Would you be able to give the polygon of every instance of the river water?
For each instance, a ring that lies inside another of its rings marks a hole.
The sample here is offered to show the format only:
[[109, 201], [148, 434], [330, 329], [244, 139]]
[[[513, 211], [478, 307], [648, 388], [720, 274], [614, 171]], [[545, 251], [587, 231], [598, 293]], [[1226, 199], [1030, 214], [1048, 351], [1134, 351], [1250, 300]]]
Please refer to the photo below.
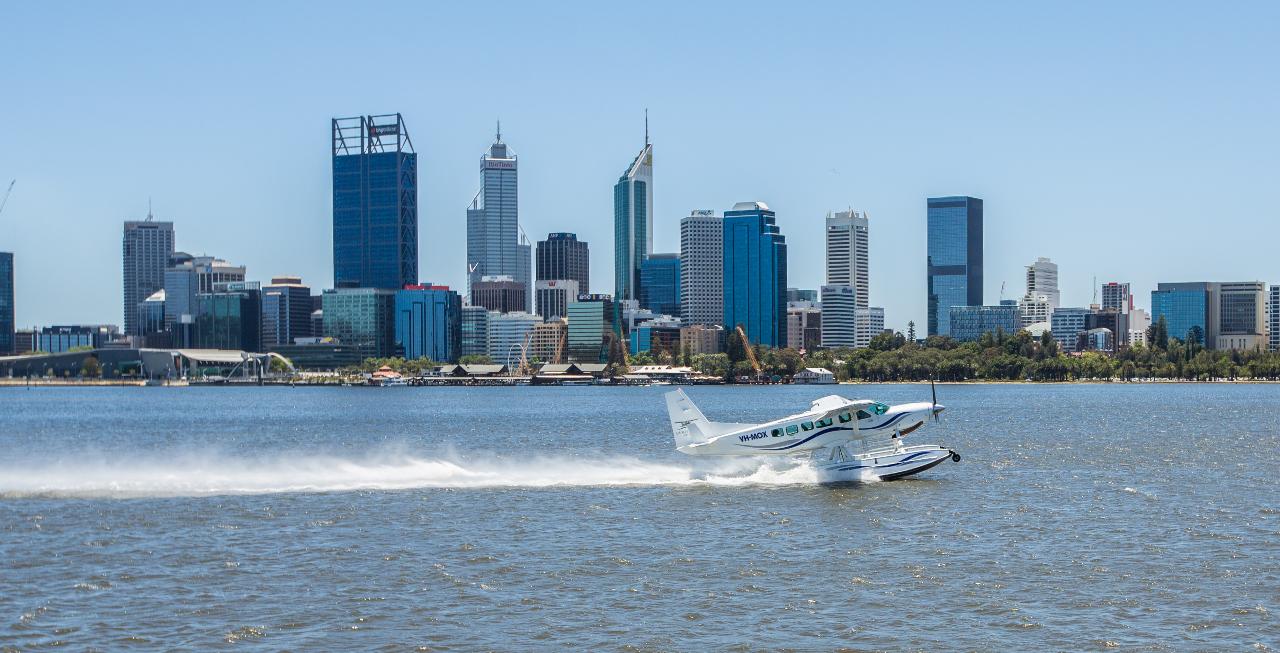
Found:
[[[942, 385], [943, 420], [914, 433], [908, 442], [945, 444], [964, 455], [912, 479], [841, 487], [816, 486], [803, 466], [747, 460], [703, 463], [674, 452], [660, 388], [0, 388], [0, 650], [85, 649], [499, 650], [732, 651], [779, 650], [1275, 650], [1280, 647], [1280, 385], [1211, 385]], [[696, 387], [686, 391], [712, 420], [757, 422], [794, 412], [830, 392], [894, 403], [928, 399], [927, 385]]]

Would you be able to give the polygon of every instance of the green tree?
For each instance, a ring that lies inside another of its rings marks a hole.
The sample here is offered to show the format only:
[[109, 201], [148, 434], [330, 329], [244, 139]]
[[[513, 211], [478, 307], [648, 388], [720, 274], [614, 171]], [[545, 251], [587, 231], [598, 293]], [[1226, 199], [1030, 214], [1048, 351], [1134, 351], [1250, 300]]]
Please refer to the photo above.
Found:
[[461, 364], [467, 365], [478, 364], [492, 364], [493, 360], [490, 356], [482, 354], [472, 354], [460, 357], [459, 362]]
[[908, 321], [907, 340], [915, 343], [916, 339], [916, 333], [914, 321]]

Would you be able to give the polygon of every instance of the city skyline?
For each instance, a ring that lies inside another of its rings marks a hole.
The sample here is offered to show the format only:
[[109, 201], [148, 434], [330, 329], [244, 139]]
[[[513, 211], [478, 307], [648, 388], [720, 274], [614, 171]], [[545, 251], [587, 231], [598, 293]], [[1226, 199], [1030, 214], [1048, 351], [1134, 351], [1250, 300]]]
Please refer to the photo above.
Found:
[[[1261, 193], [1276, 168], [1275, 87], [1265, 84], [1263, 13], [1276, 8], [1262, 4], [1232, 13], [1172, 8], [1155, 17], [1121, 7], [1108, 27], [1050, 8], [1030, 8], [1000, 21], [982, 9], [963, 19], [954, 56], [936, 73], [938, 45], [909, 56], [907, 50], [939, 35], [949, 8], [934, 7], [939, 24], [912, 25], [897, 11], [827, 7], [834, 18], [885, 28], [867, 36], [878, 56], [845, 72], [822, 62], [836, 46], [802, 47], [793, 29], [778, 63], [757, 66], [705, 54], [698, 88], [673, 57], [662, 54], [643, 75], [644, 94], [614, 80], [580, 51], [607, 56], [615, 46], [577, 31], [567, 36], [579, 52], [551, 95], [519, 81], [520, 74], [568, 55], [518, 32], [501, 53], [524, 47], [529, 60], [510, 73], [499, 70], [496, 54], [478, 58], [463, 73], [492, 72], [509, 85], [513, 101], [500, 107], [444, 107], [430, 98], [492, 84], [425, 68], [425, 90], [379, 88], [363, 94], [324, 88], [318, 72], [277, 87], [258, 67], [265, 46], [253, 40], [220, 71], [190, 56], [207, 42], [161, 10], [87, 8], [46, 39], [64, 52], [37, 69], [0, 71], [13, 100], [0, 109], [11, 124], [60, 124], [66, 132], [15, 130], [0, 154], [0, 181], [19, 180], [2, 219], [6, 235], [0, 250], [15, 252], [17, 325], [124, 322], [115, 249], [121, 221], [143, 219], [147, 196], [155, 197], [155, 219], [175, 222], [177, 250], [218, 255], [247, 266], [255, 280], [297, 274], [318, 288], [332, 276], [328, 162], [317, 129], [333, 116], [400, 111], [412, 125], [419, 158], [419, 280], [465, 288], [461, 210], [474, 191], [474, 155], [490, 142], [495, 117], [517, 136], [526, 162], [520, 202], [530, 239], [570, 230], [606, 252], [612, 243], [610, 186], [639, 143], [642, 111], [650, 107], [652, 140], [662, 148], [662, 165], [655, 170], [654, 251], [678, 251], [678, 220], [697, 207], [724, 211], [741, 197], [760, 198], [778, 211], [780, 227], [795, 251], [820, 251], [822, 215], [852, 204], [878, 217], [870, 284], [891, 328], [925, 324], [923, 198], [961, 193], [986, 199], [984, 295], [991, 304], [1003, 282], [1016, 289], [1026, 262], [1045, 255], [1062, 267], [1063, 306], [1089, 305], [1092, 279], [1129, 281], [1139, 308], [1159, 282], [1222, 279], [1280, 281], [1265, 255], [1266, 244], [1230, 236], [1265, 223], [1272, 212]], [[1003, 62], [941, 109], [912, 108], [924, 86], [996, 58]], [[158, 29], [147, 46], [124, 44], [97, 57], [76, 56], [101, 40], [90, 24], [133, 25], [142, 13]], [[686, 101], [700, 89], [722, 97], [745, 82], [751, 75], [780, 91], [755, 103]], [[695, 7], [688, 28], [762, 26], [766, 17], [752, 8], [728, 18]], [[228, 142], [206, 117], [215, 109], [237, 120], [271, 124], [253, 139]], [[791, 257], [789, 285], [815, 289], [823, 278], [821, 257]], [[852, 110], [795, 101], [818, 88], [868, 99]], [[152, 138], [125, 140], [105, 127], [143, 109]], [[1093, 48], [1040, 74], [1031, 72], [1086, 33]], [[435, 45], [409, 48], [416, 61], [447, 50], [479, 28], [466, 27]], [[290, 56], [326, 65], [338, 56], [310, 43], [293, 43]], [[68, 85], [80, 85], [92, 101], [53, 106], [47, 101]], [[1179, 32], [1159, 28], [1195, 23], [1199, 45], [1183, 53]], [[613, 280], [613, 257], [601, 255], [591, 262], [594, 277]], [[27, 34], [18, 34], [0, 49], [38, 48]], [[247, 88], [260, 92], [250, 108], [231, 105]], [[513, 8], [502, 24], [530, 20], [526, 9]], [[39, 19], [43, 9], [20, 7], [15, 18]], [[197, 98], [226, 92], [233, 98], [196, 106]], [[189, 156], [176, 166], [170, 132]], [[1032, 44], [1014, 28], [1030, 24], [1040, 42]], [[991, 99], [980, 112], [962, 105], [979, 97]], [[152, 61], [157, 47], [175, 52], [167, 61]], [[767, 126], [770, 120], [787, 122], [789, 134]], [[227, 20], [210, 14], [201, 29]], [[832, 91], [843, 78], [856, 90]], [[1065, 188], [1080, 203], [1061, 202]], [[400, 46], [374, 45], [384, 55]], [[68, 234], [54, 246], [49, 233]], [[1209, 218], [1216, 229], [1197, 230]]]

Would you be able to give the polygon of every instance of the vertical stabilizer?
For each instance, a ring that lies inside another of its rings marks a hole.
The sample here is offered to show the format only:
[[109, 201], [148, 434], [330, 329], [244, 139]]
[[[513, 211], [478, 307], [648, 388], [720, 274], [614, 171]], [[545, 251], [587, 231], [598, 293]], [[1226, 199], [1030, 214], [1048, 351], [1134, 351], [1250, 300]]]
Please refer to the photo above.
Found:
[[710, 435], [710, 430], [706, 427], [710, 425], [709, 421], [687, 396], [681, 388], [665, 394], [668, 412], [677, 447], [683, 446], [701, 441]]

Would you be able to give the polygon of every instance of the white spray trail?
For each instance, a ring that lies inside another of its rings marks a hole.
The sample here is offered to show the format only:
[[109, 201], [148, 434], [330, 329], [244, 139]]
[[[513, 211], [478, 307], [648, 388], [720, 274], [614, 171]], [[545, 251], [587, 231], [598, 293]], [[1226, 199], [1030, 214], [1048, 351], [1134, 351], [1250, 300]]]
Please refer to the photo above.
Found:
[[399, 452], [386, 452], [357, 458], [338, 455], [282, 454], [260, 458], [240, 458], [217, 454], [187, 454], [165, 457], [107, 457], [23, 463], [0, 462], [0, 498], [41, 496], [104, 497], [185, 496], [437, 488], [462, 488], [609, 486], [764, 485], [809, 484], [817, 481], [812, 469], [799, 461], [746, 459], [708, 462], [652, 462], [629, 457], [602, 457], [538, 456], [522, 459], [491, 457], [468, 461], [457, 456], [427, 457]]

